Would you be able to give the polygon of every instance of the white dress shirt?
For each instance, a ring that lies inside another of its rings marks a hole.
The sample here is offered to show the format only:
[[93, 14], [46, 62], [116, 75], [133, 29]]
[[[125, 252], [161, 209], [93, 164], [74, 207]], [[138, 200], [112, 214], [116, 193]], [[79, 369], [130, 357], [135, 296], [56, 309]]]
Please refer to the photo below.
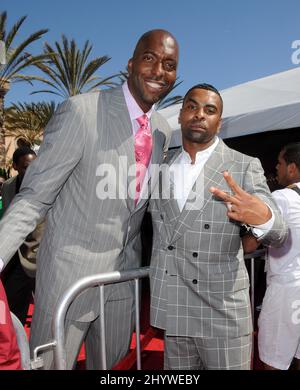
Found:
[[148, 117], [149, 121], [154, 110], [154, 104], [151, 108], [147, 113], [144, 113], [143, 111], [137, 103], [129, 90], [127, 82], [125, 82], [122, 86], [126, 104], [128, 109], [132, 125], [133, 133], [134, 136], [137, 132], [138, 128], [140, 127], [137, 121], [138, 118], [145, 114]]
[[206, 149], [202, 151], [196, 153], [195, 163], [193, 164], [190, 156], [183, 148], [182, 151], [172, 164], [170, 168], [170, 178], [172, 181], [174, 188], [174, 197], [177, 201], [178, 205], [180, 211], [182, 211], [190, 193], [199, 175], [208, 159], [216, 147], [219, 141], [217, 136], [214, 143]]
[[[174, 189], [174, 197], [177, 201], [179, 209], [181, 212], [185, 205], [189, 195], [197, 179], [205, 164], [215, 149], [219, 141], [219, 137], [215, 137], [213, 144], [204, 150], [196, 153], [195, 163], [193, 164], [190, 156], [183, 148], [182, 151], [172, 164], [170, 168], [170, 180], [172, 181]], [[261, 225], [252, 225], [252, 231], [256, 238], [260, 238], [271, 230], [275, 219], [272, 209], [268, 206], [270, 208], [272, 215], [271, 219]]]

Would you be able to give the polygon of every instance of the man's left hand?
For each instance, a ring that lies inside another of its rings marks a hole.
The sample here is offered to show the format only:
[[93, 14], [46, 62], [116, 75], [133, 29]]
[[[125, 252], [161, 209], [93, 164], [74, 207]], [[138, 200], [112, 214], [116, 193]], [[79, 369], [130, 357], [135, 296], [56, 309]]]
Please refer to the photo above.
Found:
[[241, 188], [234, 180], [228, 172], [224, 172], [223, 175], [228, 185], [232, 191], [234, 195], [231, 195], [226, 192], [214, 187], [211, 187], [210, 190], [215, 196], [222, 199], [227, 205], [228, 209], [227, 216], [231, 219], [243, 223], [250, 225], [261, 225], [265, 223], [271, 219], [272, 215], [271, 211], [267, 205], [263, 201], [257, 197], [248, 193]]

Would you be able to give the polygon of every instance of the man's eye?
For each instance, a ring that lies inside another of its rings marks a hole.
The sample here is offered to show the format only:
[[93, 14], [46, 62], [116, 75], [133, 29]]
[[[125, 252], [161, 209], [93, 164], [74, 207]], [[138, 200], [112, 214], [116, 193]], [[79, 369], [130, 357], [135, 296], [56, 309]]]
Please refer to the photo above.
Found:
[[144, 58], [144, 60], [148, 62], [152, 61], [153, 57], [149, 55], [145, 55]]
[[192, 104], [188, 104], [186, 107], [186, 109], [192, 111], [196, 109], [197, 107], [197, 106]]
[[172, 63], [165, 63], [165, 69], [169, 71], [177, 70], [176, 69], [176, 64]]
[[216, 109], [212, 107], [206, 107], [206, 112], [209, 114], [215, 114], [216, 113]]

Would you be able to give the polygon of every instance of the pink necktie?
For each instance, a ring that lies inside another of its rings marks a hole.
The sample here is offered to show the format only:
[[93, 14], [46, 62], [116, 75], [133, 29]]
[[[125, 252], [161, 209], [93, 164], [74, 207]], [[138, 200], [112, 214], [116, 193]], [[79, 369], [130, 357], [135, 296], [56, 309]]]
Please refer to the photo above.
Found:
[[137, 119], [138, 123], [140, 126], [135, 136], [135, 148], [136, 170], [136, 182], [135, 203], [136, 205], [139, 198], [142, 186], [148, 166], [150, 161], [152, 150], [152, 136], [147, 115], [145, 114]]

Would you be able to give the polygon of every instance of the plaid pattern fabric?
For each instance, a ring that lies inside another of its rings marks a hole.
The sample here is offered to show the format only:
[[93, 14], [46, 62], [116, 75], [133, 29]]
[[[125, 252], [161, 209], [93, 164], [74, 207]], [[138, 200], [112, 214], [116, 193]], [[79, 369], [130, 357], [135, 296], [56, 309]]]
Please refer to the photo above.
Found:
[[168, 370], [197, 370], [201, 369], [212, 370], [249, 370], [251, 362], [251, 344], [252, 335], [246, 335], [234, 339], [212, 338], [201, 338], [183, 337], [165, 336], [165, 345], [164, 368]]
[[[151, 325], [166, 330], [166, 335], [175, 336], [202, 337], [209, 338], [220, 337], [228, 339], [247, 335], [252, 332], [252, 324], [249, 295], [249, 283], [248, 274], [243, 260], [236, 258], [240, 247], [239, 224], [229, 220], [226, 214], [226, 205], [221, 201], [213, 197], [208, 189], [213, 186], [229, 190], [221, 172], [228, 170], [239, 185], [248, 192], [256, 195], [272, 207], [275, 217], [273, 228], [263, 238], [262, 242], [266, 244], [279, 244], [285, 239], [287, 232], [286, 226], [270, 194], [259, 160], [250, 157], [230, 149], [221, 140], [208, 160], [195, 184], [202, 184], [202, 190], [197, 195], [199, 208], [179, 211], [176, 199], [164, 199], [161, 192], [161, 199], [150, 200], [150, 210], [152, 214], [154, 229], [153, 249], [150, 274], [151, 288]], [[177, 157], [176, 153], [170, 163]]]

